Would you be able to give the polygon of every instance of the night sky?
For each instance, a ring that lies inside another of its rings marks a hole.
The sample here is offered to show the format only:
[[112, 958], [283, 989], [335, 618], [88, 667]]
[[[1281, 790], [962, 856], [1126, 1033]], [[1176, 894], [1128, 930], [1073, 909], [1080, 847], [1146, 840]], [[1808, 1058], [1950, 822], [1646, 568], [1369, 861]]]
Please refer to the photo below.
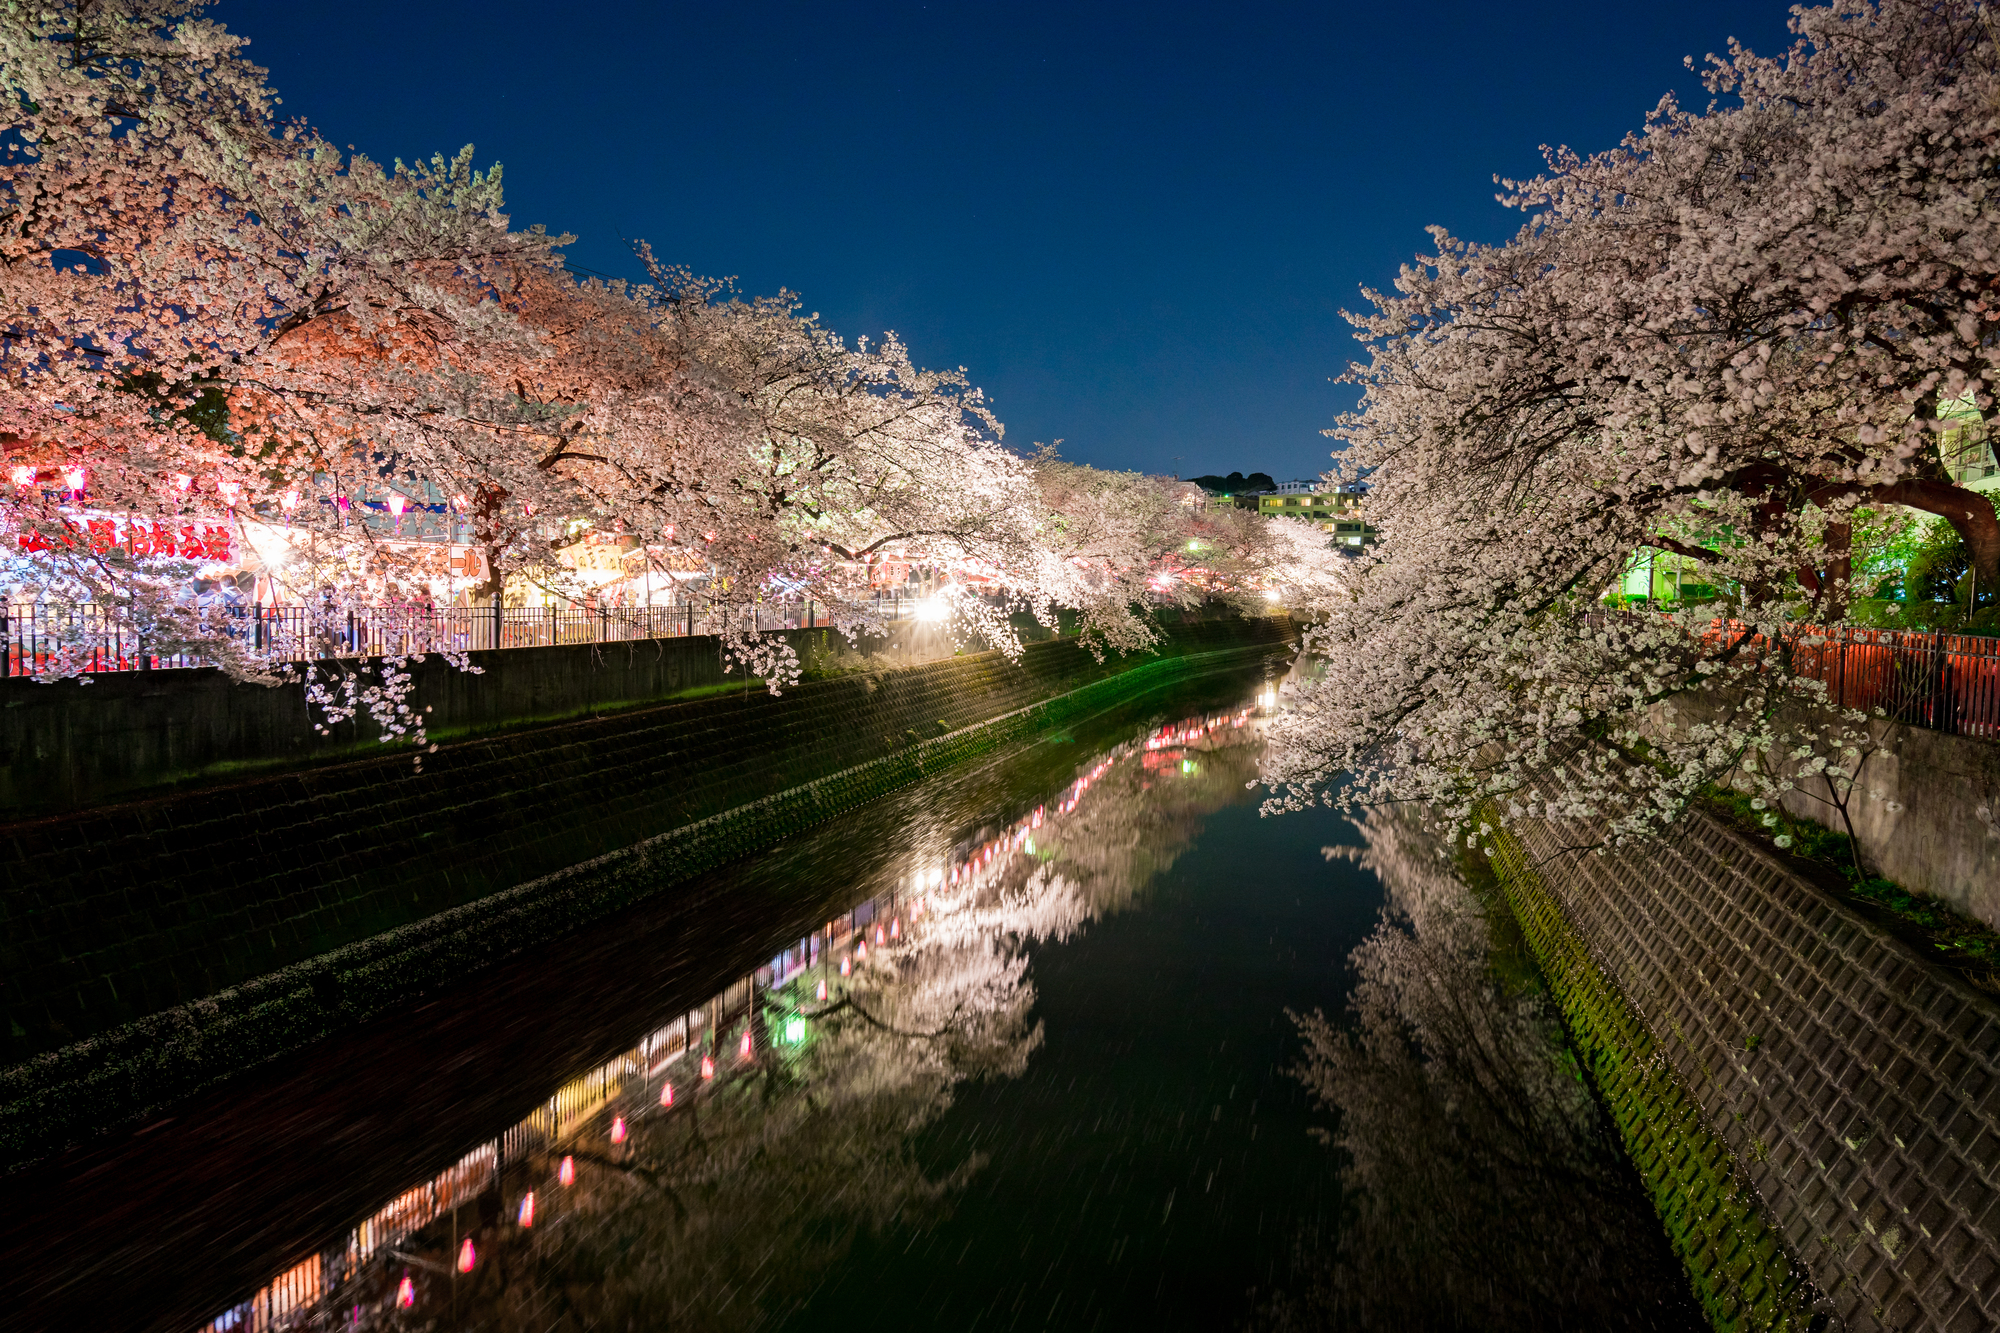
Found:
[[1318, 434], [1355, 395], [1332, 381], [1357, 348], [1340, 314], [1426, 244], [1425, 224], [1497, 241], [1519, 222], [1494, 202], [1491, 176], [1532, 173], [1541, 143], [1608, 148], [1670, 88], [1697, 106], [1707, 98], [1680, 58], [1721, 51], [1732, 35], [1767, 53], [1784, 47], [1786, 6], [1776, 0], [1676, 0], [1644, 6], [1615, 3], [1216, 5], [603, 4], [574, 9], [501, 0], [327, 4], [225, 0], [212, 15], [251, 41], [291, 113], [380, 160], [476, 146], [481, 163], [502, 162], [513, 221], [573, 233], [572, 266], [638, 277], [626, 240], [647, 238], [662, 258], [762, 293], [789, 287], [844, 336], [896, 330], [925, 365], [963, 365], [990, 396], [1016, 447], [1062, 438], [1064, 456], [1096, 465], [1177, 474], [1265, 470], [1281, 478], [1324, 470], [1332, 443]]

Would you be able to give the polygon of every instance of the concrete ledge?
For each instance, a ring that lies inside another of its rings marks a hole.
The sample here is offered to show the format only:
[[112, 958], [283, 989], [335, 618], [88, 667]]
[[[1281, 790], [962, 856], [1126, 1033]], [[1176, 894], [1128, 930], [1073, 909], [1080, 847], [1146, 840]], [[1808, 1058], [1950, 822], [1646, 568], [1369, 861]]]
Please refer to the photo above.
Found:
[[[373, 757], [383, 753], [378, 730], [364, 713], [321, 734], [316, 729], [300, 684], [269, 686], [233, 682], [218, 670], [204, 668], [105, 673], [57, 682], [0, 678], [0, 811], [9, 820], [59, 813], [196, 786]], [[448, 743], [650, 706], [742, 684], [743, 674], [724, 675], [717, 637], [692, 636], [469, 653], [477, 672], [461, 672], [435, 654], [409, 664], [415, 705], [430, 706], [431, 739]], [[911, 638], [937, 632], [907, 621], [894, 627], [891, 637], [861, 639], [853, 649], [839, 632], [824, 628], [779, 631], [809, 670], [821, 660], [908, 652]], [[378, 668], [378, 659], [353, 659], [315, 663], [323, 678]], [[1044, 642], [1053, 636], [1025, 616], [1015, 625], [1024, 642]], [[932, 656], [949, 655], [948, 643], [917, 643]]]
[[[1864, 764], [1848, 809], [1865, 863], [1875, 872], [1910, 891], [1931, 896], [1988, 925], [2000, 928], [2000, 741], [1948, 734], [1876, 717], [1867, 724], [1875, 748]], [[1826, 795], [1819, 781], [1803, 778], [1792, 765], [1783, 772], [1805, 786], [1783, 794], [1782, 803], [1787, 812], [1844, 834], [1847, 830], [1837, 810], [1814, 795]], [[1674, 698], [1672, 718], [1681, 723], [1716, 721], [1728, 711], [1726, 701], [1700, 694]], [[1665, 706], [1655, 706], [1649, 724], [1660, 727], [1668, 719]], [[1791, 725], [1797, 715], [1781, 715], [1780, 721]]]

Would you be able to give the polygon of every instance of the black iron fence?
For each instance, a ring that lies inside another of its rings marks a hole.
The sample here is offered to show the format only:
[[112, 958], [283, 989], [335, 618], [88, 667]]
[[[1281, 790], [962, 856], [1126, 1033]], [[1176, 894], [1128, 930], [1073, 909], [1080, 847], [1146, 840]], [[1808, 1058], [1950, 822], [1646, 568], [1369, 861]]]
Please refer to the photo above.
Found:
[[[725, 610], [695, 605], [624, 607], [432, 607], [410, 604], [328, 609], [291, 606], [209, 606], [199, 612], [208, 630], [265, 660], [278, 662], [596, 643], [720, 633], [726, 628], [811, 628], [828, 622], [822, 605], [812, 600], [776, 600]], [[6, 676], [142, 670], [213, 665], [213, 656], [161, 648], [119, 608], [18, 603], [0, 606], [0, 635]], [[915, 604], [903, 593], [884, 593], [873, 598], [874, 613], [887, 620], [905, 619]]]

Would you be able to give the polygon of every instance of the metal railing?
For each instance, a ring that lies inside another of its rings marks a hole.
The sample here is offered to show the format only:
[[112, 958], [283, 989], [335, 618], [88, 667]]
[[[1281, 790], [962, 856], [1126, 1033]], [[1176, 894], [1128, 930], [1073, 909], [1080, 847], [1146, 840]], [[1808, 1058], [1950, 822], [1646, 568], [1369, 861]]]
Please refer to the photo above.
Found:
[[[1894, 721], [1946, 733], [2000, 739], [2000, 639], [1984, 636], [1846, 627], [1830, 629], [1801, 624], [1790, 628], [1785, 637], [1794, 672], [1828, 684], [1830, 701], [1841, 707], [1870, 711], [1879, 710]], [[1710, 633], [1721, 635], [1726, 627], [1718, 623]]]
[[[281, 662], [613, 642], [720, 633], [726, 627], [755, 628], [758, 632], [829, 624], [822, 605], [812, 600], [777, 600], [725, 611], [693, 604], [633, 607], [430, 607], [410, 604], [329, 609], [294, 606], [211, 606], [202, 613], [217, 635], [231, 639], [265, 660]], [[210, 657], [149, 646], [144, 633], [116, 608], [19, 603], [0, 606], [0, 675], [13, 676], [146, 670], [212, 665]], [[885, 620], [903, 620], [914, 605], [905, 593], [883, 593], [873, 598], [873, 610]]]

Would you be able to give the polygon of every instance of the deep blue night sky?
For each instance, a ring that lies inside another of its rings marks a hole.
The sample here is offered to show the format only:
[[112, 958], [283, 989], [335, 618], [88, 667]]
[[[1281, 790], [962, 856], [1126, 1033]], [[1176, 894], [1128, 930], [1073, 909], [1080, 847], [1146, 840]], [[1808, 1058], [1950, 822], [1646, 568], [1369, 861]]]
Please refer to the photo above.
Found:
[[990, 395], [1016, 447], [1060, 437], [1073, 460], [1180, 475], [1262, 469], [1282, 477], [1320, 472], [1331, 444], [1318, 434], [1354, 396], [1332, 382], [1356, 349], [1338, 313], [1425, 245], [1425, 224], [1497, 240], [1518, 222], [1495, 203], [1491, 175], [1533, 172], [1542, 142], [1608, 148], [1670, 88], [1697, 105], [1706, 96], [1680, 63], [1740, 40], [1774, 53], [1788, 41], [1778, 0], [1676, 0], [1644, 6], [1602, 3], [1213, 5], [607, 4], [573, 10], [501, 0], [301, 4], [295, 0], [224, 0], [213, 16], [248, 38], [291, 112], [381, 160], [476, 146], [481, 162], [502, 161], [513, 220], [577, 234], [572, 265], [636, 277], [625, 238], [647, 238], [661, 257], [763, 293], [787, 286], [845, 336], [896, 329], [924, 364], [965, 366]]

